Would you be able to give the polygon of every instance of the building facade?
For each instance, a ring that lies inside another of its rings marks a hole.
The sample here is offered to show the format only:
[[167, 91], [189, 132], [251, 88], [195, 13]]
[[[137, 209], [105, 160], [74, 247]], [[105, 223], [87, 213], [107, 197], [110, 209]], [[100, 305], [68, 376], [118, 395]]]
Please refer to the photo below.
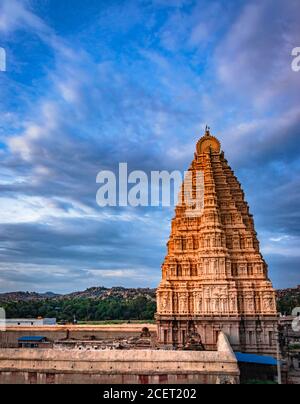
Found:
[[6, 319], [5, 322], [7, 327], [26, 327], [30, 326], [34, 327], [45, 326], [52, 326], [56, 325], [56, 318], [37, 318], [35, 319]]
[[[207, 131], [197, 144], [195, 155], [184, 182], [172, 226], [168, 247], [168, 252], [162, 267], [162, 279], [157, 294], [158, 307], [156, 316], [158, 328], [158, 341], [163, 347], [184, 348], [191, 335], [198, 335], [204, 348], [210, 350], [215, 349], [220, 330], [227, 335], [234, 350], [252, 353], [272, 354], [276, 353], [277, 335], [277, 316], [275, 292], [268, 277], [267, 266], [261, 254], [253, 220], [241, 186], [225, 158], [219, 141]], [[195, 203], [193, 208], [183, 197], [189, 188], [194, 198], [202, 198], [202, 203]], [[199, 189], [199, 173], [202, 174], [202, 195]]]

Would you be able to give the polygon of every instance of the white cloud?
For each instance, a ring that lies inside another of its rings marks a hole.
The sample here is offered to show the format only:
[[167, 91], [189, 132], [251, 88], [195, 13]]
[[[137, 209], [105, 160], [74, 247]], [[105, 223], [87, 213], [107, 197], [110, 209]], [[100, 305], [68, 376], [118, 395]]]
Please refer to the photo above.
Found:
[[283, 257], [290, 258], [295, 258], [300, 257], [300, 251], [298, 247], [300, 244], [300, 237], [295, 235], [286, 234], [280, 233], [272, 233], [263, 231], [261, 235], [261, 243], [263, 254], [268, 255], [279, 255]]
[[230, 28], [224, 40], [220, 42], [215, 54], [215, 60], [216, 72], [220, 81], [231, 94], [238, 94], [258, 109], [267, 109], [271, 102], [274, 108], [275, 101], [274, 96], [287, 96], [286, 103], [291, 104], [298, 96], [298, 79], [290, 67], [291, 63], [290, 56], [293, 42], [300, 36], [300, 26], [296, 17], [299, 12], [299, 3], [293, 0], [286, 2], [265, 0], [264, 2], [256, 1], [246, 5], [235, 22]]
[[46, 24], [28, 8], [29, 2], [25, 0], [1, 0], [0, 9], [0, 33], [2, 30], [3, 33], [8, 34], [18, 29], [28, 28], [40, 33], [45, 33], [49, 34], [50, 31]]
[[[78, 218], [97, 218], [98, 212], [77, 201], [55, 197], [48, 198], [40, 196], [16, 195], [12, 197], [0, 197], [0, 223], [4, 224], [11, 223], [31, 223], [46, 224], [58, 218], [63, 219], [67, 218], [71, 219]], [[102, 217], [99, 214], [99, 219]]]
[[281, 235], [283, 236], [274, 237], [270, 238], [270, 241], [278, 243], [276, 242], [280, 242], [284, 240], [289, 240], [290, 238], [290, 236], [286, 235]]

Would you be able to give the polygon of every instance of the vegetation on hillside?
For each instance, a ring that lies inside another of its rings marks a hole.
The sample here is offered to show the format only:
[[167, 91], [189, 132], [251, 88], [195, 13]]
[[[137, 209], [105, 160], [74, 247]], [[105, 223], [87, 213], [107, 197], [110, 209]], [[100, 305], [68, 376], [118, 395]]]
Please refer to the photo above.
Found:
[[99, 300], [87, 298], [61, 299], [48, 299], [41, 301], [18, 301], [3, 302], [1, 305], [6, 311], [7, 318], [25, 318], [48, 317], [56, 317], [58, 321], [64, 320], [71, 322], [75, 317], [77, 321], [92, 321], [115, 320], [153, 320], [156, 309], [156, 302], [141, 296], [135, 298], [126, 300], [114, 298], [109, 298], [105, 300]]
[[298, 285], [298, 288], [294, 288], [279, 290], [277, 292], [277, 300], [278, 310], [280, 313], [289, 315], [292, 314], [293, 309], [297, 307], [300, 307], [300, 288]]

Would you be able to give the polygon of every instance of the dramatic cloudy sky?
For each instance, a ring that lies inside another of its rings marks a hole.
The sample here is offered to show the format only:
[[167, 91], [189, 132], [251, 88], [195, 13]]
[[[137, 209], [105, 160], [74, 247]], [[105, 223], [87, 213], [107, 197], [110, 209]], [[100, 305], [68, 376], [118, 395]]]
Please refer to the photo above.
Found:
[[156, 286], [160, 278], [160, 266], [163, 261], [173, 208], [99, 208], [96, 203], [96, 175], [102, 169], [116, 169], [119, 162], [128, 162], [129, 169], [155, 170], [187, 168], [193, 156], [195, 144], [207, 122], [220, 139], [227, 157], [242, 183], [255, 218], [263, 253], [269, 265], [271, 277], [276, 287], [286, 287], [300, 284], [300, 152], [300, 74], [291, 70], [292, 49], [300, 44], [300, 0], [261, 0], [255, 1], [223, 0], [143, 0], [0, 0], [0, 46], [7, 51], [7, 72], [0, 73], [0, 291], [26, 290], [66, 292], [96, 285], [115, 286]]

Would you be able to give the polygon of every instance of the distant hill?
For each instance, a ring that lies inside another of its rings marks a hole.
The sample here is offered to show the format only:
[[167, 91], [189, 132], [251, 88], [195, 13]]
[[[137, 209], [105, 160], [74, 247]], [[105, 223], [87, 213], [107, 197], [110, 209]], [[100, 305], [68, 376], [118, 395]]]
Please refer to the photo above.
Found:
[[277, 294], [278, 310], [283, 314], [291, 314], [293, 309], [296, 307], [300, 307], [300, 286], [299, 284], [296, 288], [292, 288], [284, 289], [277, 290]]
[[156, 289], [142, 288], [132, 288], [114, 287], [110, 288], [100, 287], [93, 287], [83, 291], [75, 292], [68, 294], [61, 295], [50, 292], [43, 293], [29, 292], [15, 292], [0, 294], [0, 302], [16, 302], [37, 301], [41, 301], [55, 299], [55, 300], [76, 299], [82, 298], [87, 299], [104, 300], [110, 298], [131, 299], [139, 297], [144, 297], [150, 300], [155, 300]]
[[60, 295], [49, 292], [42, 294], [37, 293], [21, 292], [7, 293], [0, 295], [0, 304], [6, 311], [7, 318], [25, 318], [48, 317], [54, 317], [61, 321], [73, 322], [74, 318], [78, 321], [135, 320], [153, 320], [156, 309], [156, 289], [129, 288], [129, 289], [118, 287], [109, 288], [101, 287], [93, 287], [81, 292], [76, 292], [64, 295]]
[[134, 299], [139, 297], [143, 297], [147, 299], [152, 301], [156, 299], [156, 289], [142, 288], [129, 288], [129, 289], [121, 287], [114, 287], [110, 288], [100, 287], [93, 287], [81, 292], [76, 292], [69, 294], [61, 296], [61, 298], [67, 299], [82, 298], [86, 298], [98, 300], [105, 300], [109, 298], [118, 298], [126, 300], [130, 299]]
[[62, 296], [51, 292], [47, 292], [42, 294], [34, 292], [24, 292], [18, 291], [20, 292], [12, 292], [8, 293], [0, 294], [0, 302], [19, 301], [36, 301], [40, 300], [53, 299]]

